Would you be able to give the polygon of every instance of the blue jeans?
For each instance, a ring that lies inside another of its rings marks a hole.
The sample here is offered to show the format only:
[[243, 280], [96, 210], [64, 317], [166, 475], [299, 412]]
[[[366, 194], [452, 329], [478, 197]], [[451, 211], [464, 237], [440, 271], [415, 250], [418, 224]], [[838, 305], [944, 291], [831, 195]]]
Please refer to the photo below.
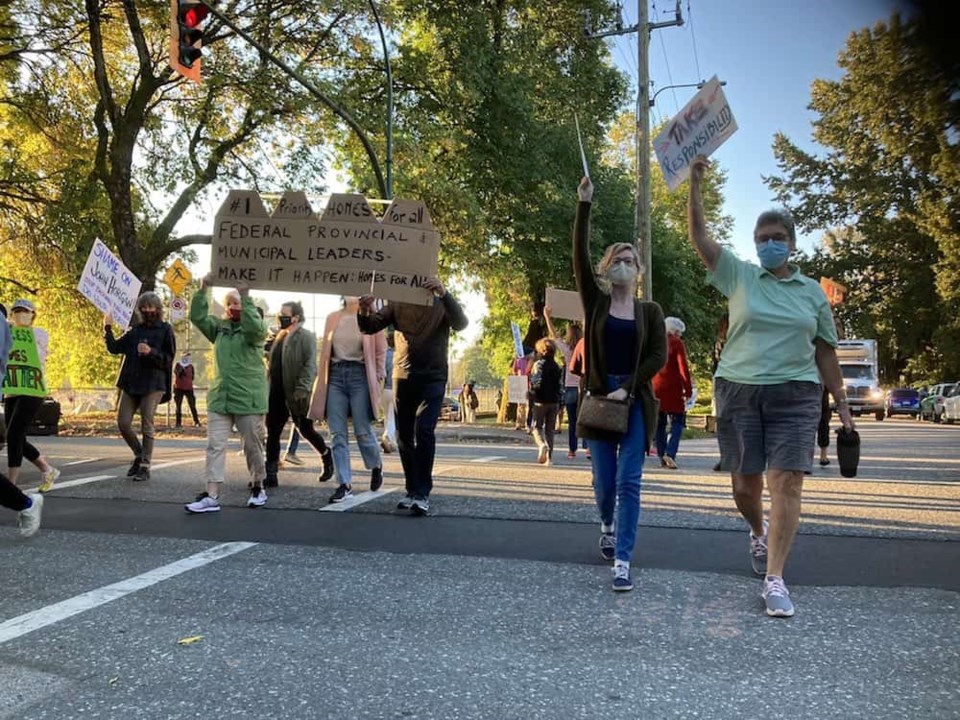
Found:
[[[568, 443], [570, 452], [575, 452], [577, 448], [577, 437], [576, 432], [577, 414], [579, 395], [579, 389], [574, 387], [566, 387], [564, 391], [563, 402], [566, 412], [568, 427]], [[583, 440], [582, 445], [585, 450], [587, 446], [587, 441]]]
[[425, 380], [415, 377], [395, 380], [395, 397], [398, 447], [405, 478], [406, 491], [410, 496], [428, 498], [432, 489], [432, 475], [436, 446], [435, 429], [439, 416], [446, 385], [445, 381]]
[[[658, 424], [656, 432], [656, 444], [657, 454], [661, 459], [665, 455], [675, 460], [685, 423], [685, 413], [674, 414], [661, 412], [658, 416]], [[668, 418], [670, 422], [669, 439], [667, 432]]]
[[339, 362], [330, 364], [326, 406], [326, 416], [332, 439], [332, 452], [337, 482], [342, 485], [351, 485], [350, 453], [348, 445], [347, 414], [353, 418], [354, 435], [366, 469], [382, 467], [380, 447], [372, 429], [372, 411], [365, 366], [360, 362]]
[[295, 425], [294, 425], [291, 430], [287, 445], [285, 452], [290, 455], [296, 455], [298, 447], [299, 447], [300, 435]]
[[[640, 495], [642, 468], [645, 457], [646, 431], [642, 403], [634, 402], [631, 407], [627, 432], [616, 441], [588, 440], [588, 446], [592, 455], [593, 482], [596, 503], [603, 525], [613, 526], [615, 514], [615, 559], [630, 562], [636, 538], [640, 511]], [[618, 388], [626, 376], [608, 376], [607, 386], [610, 393]]]

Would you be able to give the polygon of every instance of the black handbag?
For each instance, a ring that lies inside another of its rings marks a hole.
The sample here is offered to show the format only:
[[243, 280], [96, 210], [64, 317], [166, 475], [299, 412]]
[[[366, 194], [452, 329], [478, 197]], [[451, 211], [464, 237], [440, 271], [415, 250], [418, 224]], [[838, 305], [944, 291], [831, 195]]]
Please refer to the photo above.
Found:
[[[605, 434], [626, 434], [628, 427], [631, 408], [634, 401], [634, 395], [632, 391], [625, 400], [615, 400], [602, 395], [594, 395], [588, 392], [583, 397], [578, 410], [576, 430], [577, 436], [589, 439], [598, 433]], [[636, 375], [639, 370], [641, 348], [637, 349], [637, 361], [634, 373], [634, 387], [636, 384]]]

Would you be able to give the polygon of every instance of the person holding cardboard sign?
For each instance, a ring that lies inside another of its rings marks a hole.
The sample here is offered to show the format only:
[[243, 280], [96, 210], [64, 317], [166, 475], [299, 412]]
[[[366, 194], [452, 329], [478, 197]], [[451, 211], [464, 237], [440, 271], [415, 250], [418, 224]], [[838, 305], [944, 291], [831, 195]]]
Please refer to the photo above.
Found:
[[195, 501], [184, 505], [189, 513], [207, 513], [221, 510], [220, 495], [225, 475], [226, 451], [231, 429], [234, 424], [241, 436], [248, 471], [250, 475], [248, 507], [262, 507], [268, 499], [262, 485], [266, 476], [264, 458], [264, 416], [268, 409], [268, 387], [263, 361], [263, 349], [267, 331], [266, 324], [249, 294], [249, 285], [241, 283], [224, 297], [225, 317], [210, 316], [207, 289], [214, 284], [214, 275], [208, 274], [202, 279], [200, 289], [191, 301], [190, 320], [214, 346], [214, 375], [207, 394], [207, 440], [205, 474], [206, 489], [198, 495]]
[[[608, 246], [594, 274], [589, 245], [589, 220], [594, 185], [584, 176], [578, 188], [579, 199], [573, 237], [573, 262], [577, 285], [585, 311], [585, 392], [578, 419], [578, 435], [587, 439], [591, 451], [595, 497], [601, 520], [600, 554], [605, 560], [613, 561], [613, 590], [628, 591], [633, 589], [630, 567], [639, 517], [642, 467], [656, 427], [657, 405], [651, 382], [666, 360], [667, 352], [663, 312], [656, 303], [636, 299], [638, 281], [644, 269], [635, 245], [621, 242]], [[613, 415], [624, 421], [615, 429], [609, 421]]]
[[[820, 285], [787, 261], [797, 245], [793, 220], [785, 210], [769, 210], [758, 216], [753, 235], [760, 267], [739, 258], [708, 236], [702, 200], [702, 182], [710, 163], [701, 154], [691, 165], [688, 204], [689, 240], [708, 271], [708, 281], [729, 299], [729, 329], [716, 374], [717, 434], [723, 467], [731, 470], [734, 499], [738, 509], [750, 527], [749, 550], [753, 572], [764, 577], [762, 593], [768, 617], [792, 617], [795, 611], [782, 573], [799, 523], [804, 472], [811, 469], [814, 439], [820, 416], [822, 394], [821, 379], [834, 396], [842, 423], [849, 430], [854, 429], [836, 353], [838, 341], [830, 306]], [[771, 498], [769, 523], [764, 521], [763, 497], [764, 471]]]
[[360, 298], [358, 325], [363, 334], [374, 334], [393, 324], [395, 329], [394, 379], [398, 444], [406, 485], [406, 495], [398, 504], [398, 509], [410, 510], [415, 515], [429, 515], [429, 497], [433, 484], [432, 476], [436, 444], [435, 433], [448, 377], [448, 348], [450, 332], [466, 329], [469, 321], [459, 304], [438, 279], [434, 277], [426, 280], [422, 286], [434, 293], [433, 303], [428, 306], [393, 302], [374, 312], [374, 297], [366, 296]]
[[12, 330], [13, 344], [3, 381], [4, 411], [7, 428], [8, 479], [16, 485], [24, 457], [41, 470], [42, 476], [39, 492], [44, 493], [50, 490], [60, 474], [60, 470], [54, 468], [44, 459], [39, 450], [27, 440], [27, 431], [43, 404], [47, 391], [44, 379], [45, 362], [50, 338], [44, 329], [35, 327], [36, 308], [29, 299], [17, 299], [10, 310], [13, 317]]

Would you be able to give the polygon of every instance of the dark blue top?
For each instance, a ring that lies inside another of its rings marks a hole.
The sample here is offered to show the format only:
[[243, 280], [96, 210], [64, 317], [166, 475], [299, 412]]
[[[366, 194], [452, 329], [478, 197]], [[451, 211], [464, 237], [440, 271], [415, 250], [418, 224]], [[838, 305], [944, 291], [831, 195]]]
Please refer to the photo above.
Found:
[[[104, 333], [107, 350], [113, 354], [123, 355], [123, 360], [116, 386], [128, 394], [137, 396], [159, 391], [168, 391], [172, 377], [171, 372], [173, 359], [176, 353], [176, 345], [172, 327], [166, 322], [158, 321], [150, 324], [138, 324], [118, 338], [114, 338], [111, 327], [107, 326]], [[140, 356], [137, 350], [137, 345], [141, 342], [148, 344], [151, 349], [151, 354]]]
[[636, 366], [636, 344], [637, 330], [636, 321], [632, 319], [627, 320], [608, 315], [604, 328], [604, 356], [608, 375], [632, 375]]

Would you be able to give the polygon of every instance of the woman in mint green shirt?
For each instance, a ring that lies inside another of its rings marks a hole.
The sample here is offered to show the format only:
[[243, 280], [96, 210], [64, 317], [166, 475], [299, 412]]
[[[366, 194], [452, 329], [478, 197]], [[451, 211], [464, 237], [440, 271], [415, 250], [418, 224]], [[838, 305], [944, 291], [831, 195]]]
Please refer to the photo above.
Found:
[[[791, 617], [795, 612], [782, 574], [799, 522], [804, 471], [810, 470], [824, 384], [835, 397], [841, 421], [850, 430], [853, 426], [835, 350], [837, 339], [829, 304], [818, 282], [804, 276], [788, 259], [797, 246], [793, 220], [786, 211], [767, 211], [759, 217], [753, 234], [760, 266], [741, 260], [707, 236], [701, 193], [702, 180], [709, 163], [700, 155], [691, 166], [688, 207], [689, 239], [709, 272], [709, 281], [729, 299], [729, 329], [716, 374], [717, 430], [722, 466], [731, 470], [735, 503], [750, 527], [750, 555], [754, 572], [765, 577], [762, 593], [769, 617]], [[769, 523], [764, 521], [762, 497], [765, 470], [771, 499]]]

